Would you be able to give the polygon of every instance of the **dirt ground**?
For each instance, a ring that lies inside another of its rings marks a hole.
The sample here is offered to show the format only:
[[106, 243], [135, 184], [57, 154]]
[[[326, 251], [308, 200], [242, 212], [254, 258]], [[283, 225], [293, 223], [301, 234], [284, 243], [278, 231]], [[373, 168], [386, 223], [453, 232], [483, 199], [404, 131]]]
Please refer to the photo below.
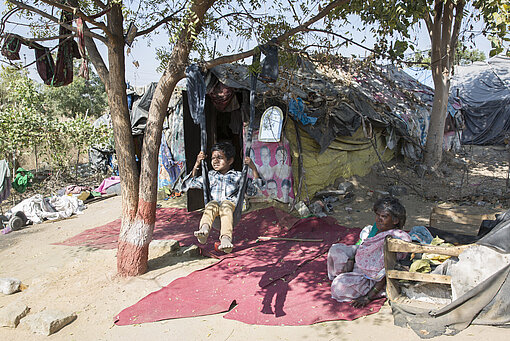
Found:
[[[0, 237], [0, 276], [20, 279], [29, 289], [10, 295], [0, 295], [0, 308], [14, 301], [25, 302], [31, 309], [31, 313], [53, 308], [77, 314], [77, 319], [54, 335], [40, 336], [21, 329], [0, 328], [0, 340], [203, 340], [419, 340], [413, 330], [394, 326], [390, 307], [386, 303], [380, 312], [354, 321], [335, 321], [300, 327], [248, 325], [240, 322], [224, 319], [223, 314], [120, 327], [113, 324], [113, 317], [123, 309], [135, 303], [148, 294], [165, 286], [173, 280], [212, 264], [216, 260], [199, 257], [173, 256], [149, 262], [149, 272], [133, 279], [116, 277], [116, 251], [54, 245], [87, 229], [105, 224], [118, 218], [121, 212], [121, 197], [115, 197], [90, 204], [83, 214], [64, 220], [35, 225]], [[355, 196], [353, 201], [336, 205], [332, 214], [341, 225], [362, 227], [373, 222], [373, 190], [384, 190], [395, 184], [406, 186], [408, 194], [400, 196], [408, 212], [406, 227], [428, 224], [431, 207], [444, 202], [468, 207], [477, 212], [502, 212], [510, 207], [506, 182], [508, 167], [508, 156], [504, 149], [488, 147], [469, 148], [455, 157], [447, 156], [449, 161], [436, 174], [420, 176], [420, 170], [412, 164], [398, 161], [376, 166], [369, 176], [349, 179], [355, 186]], [[483, 326], [471, 326], [453, 338], [465, 340], [504, 340], [508, 339], [508, 329]], [[184, 206], [184, 197], [159, 202], [163, 206]], [[149, 255], [153, 259], [160, 255]], [[453, 337], [439, 337], [445, 340]]]

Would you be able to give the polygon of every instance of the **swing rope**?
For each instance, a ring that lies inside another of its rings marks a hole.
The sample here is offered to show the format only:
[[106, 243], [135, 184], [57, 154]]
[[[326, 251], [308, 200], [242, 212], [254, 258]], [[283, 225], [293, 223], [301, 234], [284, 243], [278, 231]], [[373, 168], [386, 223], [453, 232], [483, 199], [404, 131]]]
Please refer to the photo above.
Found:
[[[252, 61], [251, 76], [250, 101], [250, 116], [248, 130], [247, 134], [246, 143], [245, 155], [250, 155], [254, 127], [255, 107], [255, 103], [256, 89], [259, 72], [260, 58], [260, 50], [254, 54]], [[234, 212], [234, 227], [240, 219], [247, 185], [248, 164], [243, 165], [241, 180], [240, 181], [238, 198], [236, 206]]]
[[[206, 88], [204, 79], [199, 67], [197, 64], [192, 64], [186, 68], [188, 95], [188, 101], [190, 108], [190, 113], [195, 124], [199, 124], [201, 131], [201, 150], [206, 154], [207, 144], [207, 135], [205, 114], [204, 112]], [[260, 50], [253, 56], [251, 72], [250, 105], [250, 113], [249, 124], [247, 133], [245, 155], [250, 155], [254, 127], [256, 87], [259, 73], [260, 57]], [[240, 181], [236, 206], [234, 212], [234, 227], [240, 219], [247, 185], [248, 165], [244, 164]], [[201, 162], [203, 179], [202, 186], [204, 194], [204, 205], [211, 201], [211, 197], [208, 173], [207, 161], [203, 160]]]

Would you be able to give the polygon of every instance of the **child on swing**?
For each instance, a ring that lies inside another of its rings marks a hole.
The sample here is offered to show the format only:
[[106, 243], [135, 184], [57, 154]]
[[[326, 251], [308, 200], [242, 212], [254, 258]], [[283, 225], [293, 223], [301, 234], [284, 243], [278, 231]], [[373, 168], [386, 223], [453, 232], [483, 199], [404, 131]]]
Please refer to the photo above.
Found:
[[[208, 175], [212, 200], [206, 204], [198, 229], [194, 234], [201, 244], [205, 244], [214, 220], [219, 216], [221, 224], [219, 250], [226, 253], [231, 253], [233, 246], [232, 242], [233, 226], [233, 214], [237, 203], [240, 186], [240, 181], [242, 177], [242, 172], [230, 169], [234, 161], [235, 151], [234, 146], [229, 142], [222, 142], [214, 144], [212, 148], [211, 162], [213, 170], [209, 171]], [[201, 163], [207, 157], [202, 150], [197, 156], [196, 162], [190, 175], [185, 179], [185, 188], [202, 188], [203, 180], [203, 176], [197, 176]], [[250, 167], [255, 183], [248, 178], [246, 193], [249, 197], [257, 194], [257, 187], [262, 187], [262, 181], [255, 165], [250, 157], [245, 157], [244, 163]]]

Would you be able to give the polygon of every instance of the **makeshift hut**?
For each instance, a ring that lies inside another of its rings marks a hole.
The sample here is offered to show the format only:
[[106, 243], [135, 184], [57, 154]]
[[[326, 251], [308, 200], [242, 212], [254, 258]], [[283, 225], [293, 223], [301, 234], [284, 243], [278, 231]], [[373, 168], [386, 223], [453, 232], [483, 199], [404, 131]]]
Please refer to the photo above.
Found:
[[498, 55], [483, 62], [476, 62], [469, 65], [456, 67], [452, 82], [452, 95], [458, 97], [463, 105], [461, 110], [464, 121], [464, 127], [461, 140], [462, 144], [489, 145], [503, 144], [510, 131], [510, 58], [502, 55]]
[[[312, 196], [318, 191], [334, 183], [337, 178], [367, 174], [375, 163], [388, 161], [398, 153], [415, 159], [420, 156], [428, 127], [433, 91], [394, 66], [380, 67], [340, 58], [334, 67], [317, 67], [312, 63], [304, 61], [295, 69], [280, 69], [280, 75], [275, 83], [258, 82], [256, 90], [256, 117], [252, 159], [267, 182], [261, 197], [287, 202]], [[242, 154], [246, 127], [248, 123], [250, 78], [247, 66], [236, 64], [226, 64], [212, 68], [206, 75], [207, 94], [205, 102], [205, 111], [209, 150], [213, 143], [223, 140], [231, 140], [238, 151], [233, 168], [242, 169]], [[200, 148], [200, 130], [190, 117], [187, 95], [174, 95], [167, 126], [173, 126], [166, 140], [172, 155], [179, 155], [174, 161], [185, 161], [188, 170], [192, 168]], [[188, 209], [195, 209], [203, 206], [201, 190], [188, 192]]]

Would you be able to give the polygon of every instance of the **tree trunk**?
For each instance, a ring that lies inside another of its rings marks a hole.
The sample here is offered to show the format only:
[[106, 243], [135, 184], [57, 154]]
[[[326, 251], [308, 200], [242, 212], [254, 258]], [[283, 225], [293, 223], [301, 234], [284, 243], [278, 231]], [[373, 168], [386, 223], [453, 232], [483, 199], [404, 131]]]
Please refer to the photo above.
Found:
[[[118, 273], [122, 275], [135, 276], [143, 273], [147, 270], [148, 252], [148, 247], [152, 237], [155, 221], [157, 193], [157, 176], [158, 156], [161, 140], [162, 128], [169, 101], [177, 82], [185, 76], [185, 70], [192, 44], [190, 24], [182, 30], [182, 31], [169, 59], [169, 63], [156, 88], [152, 99], [144, 135], [141, 157], [141, 166], [138, 207], [136, 217], [127, 219], [126, 215], [130, 216], [131, 212], [123, 211], [123, 222], [119, 238], [118, 261]], [[190, 10], [195, 13], [198, 19], [198, 24], [194, 31], [199, 32], [201, 28], [201, 23], [207, 10], [211, 7], [215, 0], [196, 0]], [[123, 188], [123, 199], [126, 197]]]
[[437, 168], [442, 159], [444, 131], [450, 87], [450, 79], [452, 70], [454, 54], [456, 47], [465, 4], [465, 0], [459, 0], [455, 2], [452, 0], [436, 0], [433, 13], [434, 17], [426, 17], [425, 20], [431, 41], [431, 68], [435, 91], [425, 150], [424, 164], [431, 169]]
[[[108, 83], [108, 99], [113, 126], [115, 143], [121, 181], [122, 207], [122, 220], [119, 238], [119, 250], [117, 256], [118, 274], [123, 275], [137, 275], [145, 272], [147, 261], [147, 243], [140, 243], [138, 235], [143, 228], [134, 222], [138, 206], [138, 176], [134, 153], [134, 145], [131, 133], [131, 124], [128, 109], [126, 92], [124, 46], [123, 27], [123, 18], [120, 4], [114, 4], [107, 17], [109, 34], [108, 55], [109, 66]], [[133, 257], [135, 254], [140, 256]]]
[[449, 92], [449, 83], [444, 79], [447, 78], [440, 73], [437, 77], [440, 78], [438, 82], [435, 82], [435, 88], [434, 97], [431, 115], [425, 149], [426, 149], [425, 158], [425, 165], [431, 168], [437, 168], [442, 159], [443, 142], [445, 122], [447, 111], [447, 107]]

